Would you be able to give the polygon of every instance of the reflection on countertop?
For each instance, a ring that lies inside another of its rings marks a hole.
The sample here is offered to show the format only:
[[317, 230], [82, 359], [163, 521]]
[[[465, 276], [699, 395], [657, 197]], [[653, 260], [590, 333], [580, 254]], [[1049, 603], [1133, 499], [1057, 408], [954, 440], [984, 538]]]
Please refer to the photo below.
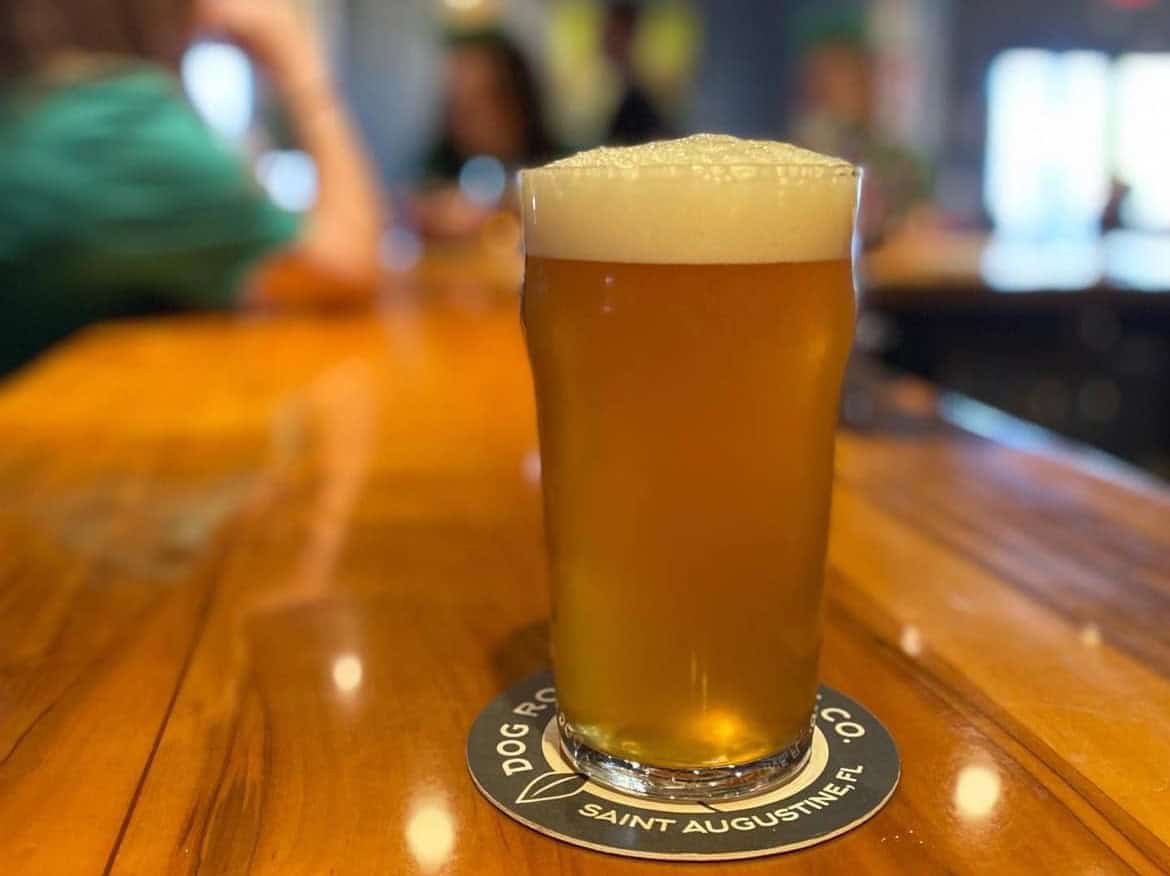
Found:
[[954, 798], [955, 807], [960, 817], [970, 820], [987, 818], [995, 809], [1001, 794], [1001, 780], [993, 766], [973, 764], [963, 767], [959, 772], [955, 783]]
[[406, 837], [408, 846], [420, 870], [425, 873], [438, 872], [449, 860], [455, 844], [455, 824], [449, 808], [441, 799], [423, 799], [413, 806], [406, 825]]

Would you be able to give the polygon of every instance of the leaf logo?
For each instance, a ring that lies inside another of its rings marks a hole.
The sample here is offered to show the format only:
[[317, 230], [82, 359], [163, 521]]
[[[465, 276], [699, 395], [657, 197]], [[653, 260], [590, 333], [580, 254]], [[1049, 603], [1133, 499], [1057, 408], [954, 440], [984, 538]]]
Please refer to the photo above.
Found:
[[542, 774], [529, 782], [516, 799], [516, 804], [523, 804], [563, 799], [573, 796], [582, 790], [587, 782], [587, 776], [577, 773], [551, 771]]

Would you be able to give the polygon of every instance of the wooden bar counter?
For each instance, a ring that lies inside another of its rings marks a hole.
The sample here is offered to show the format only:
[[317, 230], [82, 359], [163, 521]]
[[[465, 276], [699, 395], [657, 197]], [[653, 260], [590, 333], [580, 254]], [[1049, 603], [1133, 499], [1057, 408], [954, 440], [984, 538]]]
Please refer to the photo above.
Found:
[[878, 391], [886, 411], [840, 433], [830, 555], [824, 680], [866, 705], [889, 727], [903, 755], [903, 781], [886, 808], [861, 828], [813, 849], [743, 863], [706, 865], [634, 862], [559, 844], [501, 816], [474, 788], [463, 761], [467, 732], [478, 711], [501, 690], [547, 665], [546, 599], [533, 404], [514, 297], [456, 286], [439, 293], [397, 296], [378, 316], [340, 319], [184, 318], [98, 327], [78, 336], [0, 387], [0, 866], [3, 874], [430, 874], [819, 873], [1155, 873], [1170, 870], [1170, 493], [1065, 450], [1019, 449], [961, 432], [930, 417], [931, 394], [913, 386]]

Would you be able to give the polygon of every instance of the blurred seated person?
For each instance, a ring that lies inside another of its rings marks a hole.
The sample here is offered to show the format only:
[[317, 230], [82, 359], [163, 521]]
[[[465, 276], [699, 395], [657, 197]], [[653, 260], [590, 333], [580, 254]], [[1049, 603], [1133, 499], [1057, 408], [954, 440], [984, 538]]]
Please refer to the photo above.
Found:
[[413, 219], [423, 234], [432, 237], [459, 237], [474, 233], [499, 206], [499, 199], [470, 196], [458, 186], [461, 172], [468, 161], [479, 156], [496, 160], [507, 188], [518, 169], [543, 163], [555, 155], [545, 127], [543, 107], [537, 82], [525, 57], [513, 42], [497, 32], [456, 33], [448, 37], [445, 70], [446, 90], [440, 135], [423, 166], [423, 184], [412, 204]]
[[908, 147], [883, 136], [876, 115], [876, 69], [862, 26], [833, 23], [811, 38], [802, 58], [801, 97], [795, 139], [799, 145], [846, 159], [865, 168], [859, 225], [863, 242], [874, 246], [894, 231], [916, 208], [924, 207], [931, 193], [931, 173], [926, 163]]
[[606, 143], [613, 145], [633, 145], [675, 136], [638, 81], [634, 67], [633, 54], [639, 18], [639, 7], [634, 2], [615, 2], [608, 7], [603, 34], [603, 46], [606, 56], [621, 77], [623, 92], [608, 128]]
[[[230, 308], [246, 303], [282, 306], [354, 305], [371, 301], [379, 279], [380, 200], [363, 151], [331, 84], [324, 57], [304, 24], [284, 0], [0, 0], [0, 374], [77, 328], [102, 318], [173, 310]], [[177, 72], [182, 54], [196, 31], [213, 32], [239, 44], [269, 77], [282, 99], [303, 147], [318, 167], [319, 193], [315, 206], [302, 218], [277, 208], [255, 183], [250, 167], [214, 135], [183, 97]]]

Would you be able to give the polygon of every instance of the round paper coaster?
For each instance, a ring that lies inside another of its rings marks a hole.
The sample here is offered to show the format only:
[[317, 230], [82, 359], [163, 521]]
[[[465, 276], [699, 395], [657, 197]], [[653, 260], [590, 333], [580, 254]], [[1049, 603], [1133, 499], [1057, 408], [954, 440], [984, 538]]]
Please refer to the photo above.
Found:
[[879, 811], [893, 793], [900, 776], [900, 758], [889, 732], [862, 705], [827, 687], [820, 688], [811, 758], [805, 768], [780, 789], [739, 801], [702, 804], [651, 801], [611, 791], [572, 771], [560, 754], [554, 718], [555, 696], [551, 673], [545, 672], [517, 685], [491, 702], [473, 723], [467, 746], [468, 767], [475, 783], [488, 800], [508, 816], [541, 833], [578, 846], [629, 857], [671, 860], [728, 860], [758, 857], [804, 848], [830, 839], [858, 826]]

